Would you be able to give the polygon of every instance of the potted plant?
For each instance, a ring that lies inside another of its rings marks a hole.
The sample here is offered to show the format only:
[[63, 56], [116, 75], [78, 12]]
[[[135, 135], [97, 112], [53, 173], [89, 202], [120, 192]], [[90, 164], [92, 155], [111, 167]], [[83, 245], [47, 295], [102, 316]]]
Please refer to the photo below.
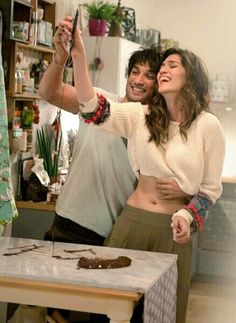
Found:
[[44, 159], [44, 168], [47, 172], [50, 179], [50, 185], [57, 181], [59, 161], [61, 147], [62, 135], [61, 127], [60, 122], [61, 112], [62, 111], [58, 110], [57, 115], [52, 125], [53, 133], [49, 131], [49, 129], [45, 126], [37, 129], [37, 138], [39, 157]]
[[123, 30], [122, 23], [124, 20], [123, 10], [121, 6], [121, 0], [119, 0], [117, 5], [110, 20], [109, 27], [109, 31], [108, 36], [117, 36], [122, 37], [123, 35]]
[[87, 13], [89, 32], [90, 36], [104, 36], [107, 30], [107, 24], [111, 22], [114, 18], [114, 15], [117, 9], [117, 6], [106, 1], [106, 2], [100, 0], [98, 1], [94, 1], [90, 3], [87, 3], [84, 5], [87, 11]]

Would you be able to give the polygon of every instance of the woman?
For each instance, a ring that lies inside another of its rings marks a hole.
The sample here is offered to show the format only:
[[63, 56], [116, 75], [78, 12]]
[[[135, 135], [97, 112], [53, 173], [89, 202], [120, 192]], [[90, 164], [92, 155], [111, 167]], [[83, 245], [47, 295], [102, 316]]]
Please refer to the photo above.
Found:
[[[187, 50], [175, 49], [168, 49], [163, 56], [163, 62], [157, 77], [158, 85], [158, 93], [153, 103], [143, 107], [138, 103], [125, 103], [121, 104], [110, 102], [103, 97], [95, 94], [89, 77], [85, 52], [82, 39], [78, 30], [75, 35], [74, 46], [71, 53], [73, 61], [75, 85], [81, 108], [82, 115], [87, 123], [93, 122], [106, 131], [113, 132], [127, 138], [129, 155], [131, 164], [138, 177], [138, 184], [136, 190], [129, 198], [125, 207], [114, 226], [110, 236], [105, 243], [109, 246], [178, 254], [177, 323], [184, 323], [185, 319], [190, 280], [191, 254], [190, 225], [194, 229], [201, 229], [202, 220], [208, 209], [220, 196], [222, 191], [221, 176], [223, 166], [225, 145], [222, 128], [216, 117], [209, 112], [209, 92], [208, 77], [203, 65], [198, 57]], [[183, 197], [166, 200], [161, 196], [156, 196], [156, 182], [163, 178], [173, 178], [184, 192], [194, 197], [188, 204]]]

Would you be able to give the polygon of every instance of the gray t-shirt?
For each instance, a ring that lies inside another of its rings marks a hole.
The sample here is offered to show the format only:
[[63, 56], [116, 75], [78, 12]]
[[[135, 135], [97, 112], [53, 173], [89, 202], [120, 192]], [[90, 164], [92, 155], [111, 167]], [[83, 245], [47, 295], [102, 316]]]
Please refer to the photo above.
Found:
[[[76, 223], [93, 231], [102, 236], [107, 237], [111, 230], [113, 225], [126, 202], [128, 198], [133, 192], [136, 179], [129, 163], [127, 151], [123, 139], [116, 135], [108, 133], [95, 127], [91, 124], [89, 125], [80, 120], [80, 123], [69, 171], [66, 181], [56, 203], [56, 213], [61, 216], [69, 219]], [[114, 101], [115, 97], [106, 93], [106, 97], [110, 98]], [[97, 92], [105, 92], [97, 88]]]

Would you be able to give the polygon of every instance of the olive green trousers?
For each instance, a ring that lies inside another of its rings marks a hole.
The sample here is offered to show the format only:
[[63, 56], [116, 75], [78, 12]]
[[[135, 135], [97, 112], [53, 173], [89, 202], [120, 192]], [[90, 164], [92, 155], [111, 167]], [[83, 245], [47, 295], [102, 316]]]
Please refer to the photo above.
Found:
[[151, 212], [126, 205], [114, 225], [111, 233], [104, 243], [105, 246], [113, 247], [131, 249], [157, 252], [174, 254], [178, 255], [177, 265], [178, 269], [177, 303], [176, 323], [184, 323], [185, 321], [189, 290], [190, 288], [191, 266], [191, 240], [185, 244], [179, 244], [173, 241], [173, 232], [171, 226], [171, 215]]

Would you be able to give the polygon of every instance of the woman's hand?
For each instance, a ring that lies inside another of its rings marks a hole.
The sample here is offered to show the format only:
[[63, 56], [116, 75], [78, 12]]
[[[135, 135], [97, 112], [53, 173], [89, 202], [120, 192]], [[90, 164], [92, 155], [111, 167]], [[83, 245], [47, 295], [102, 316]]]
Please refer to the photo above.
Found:
[[164, 200], [167, 200], [179, 198], [183, 198], [187, 199], [187, 200], [191, 198], [191, 195], [189, 195], [181, 190], [179, 186], [175, 180], [173, 179], [162, 179], [156, 178], [156, 189], [159, 197]]
[[173, 240], [177, 242], [177, 243], [184, 244], [188, 242], [190, 237], [190, 226], [186, 219], [180, 216], [175, 216], [172, 221], [173, 235]]
[[84, 43], [82, 37], [82, 31], [77, 27], [76, 26], [72, 42], [72, 46], [71, 51], [72, 57], [74, 54], [78, 54], [81, 55], [86, 56], [85, 52]]

